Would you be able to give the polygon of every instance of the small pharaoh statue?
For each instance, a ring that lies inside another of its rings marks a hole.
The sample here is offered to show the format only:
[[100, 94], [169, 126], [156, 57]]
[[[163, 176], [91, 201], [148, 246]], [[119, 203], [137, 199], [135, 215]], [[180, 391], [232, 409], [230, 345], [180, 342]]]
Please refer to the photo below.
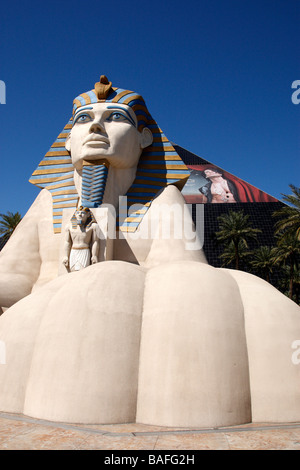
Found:
[[66, 230], [65, 237], [64, 254], [63, 263], [70, 272], [78, 271], [90, 265], [98, 262], [99, 242], [99, 238], [97, 234], [97, 224], [89, 208], [81, 206], [76, 211], [71, 219], [71, 223], [67, 225]]

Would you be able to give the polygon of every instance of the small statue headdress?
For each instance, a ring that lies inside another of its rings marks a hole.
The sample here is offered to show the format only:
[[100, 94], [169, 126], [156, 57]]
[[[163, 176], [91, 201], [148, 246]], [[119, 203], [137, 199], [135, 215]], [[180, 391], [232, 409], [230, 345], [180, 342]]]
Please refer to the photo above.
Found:
[[76, 217], [76, 212], [79, 211], [83, 211], [87, 213], [88, 213], [88, 217], [85, 223], [85, 227], [87, 228], [91, 227], [92, 224], [97, 222], [93, 214], [90, 210], [89, 208], [83, 206], [79, 206], [74, 213], [71, 219], [72, 228], [75, 230], [78, 224]]

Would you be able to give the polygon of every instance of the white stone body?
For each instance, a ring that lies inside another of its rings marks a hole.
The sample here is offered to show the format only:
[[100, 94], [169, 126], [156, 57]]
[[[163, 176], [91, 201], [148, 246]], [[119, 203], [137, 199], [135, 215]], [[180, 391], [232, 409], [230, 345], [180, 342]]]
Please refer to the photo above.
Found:
[[[115, 423], [136, 422], [165, 426], [209, 427], [235, 425], [252, 421], [275, 422], [292, 422], [300, 420], [300, 367], [292, 359], [292, 346], [300, 337], [300, 308], [265, 281], [244, 272], [213, 268], [208, 265], [201, 249], [184, 228], [192, 226], [191, 216], [185, 210], [184, 198], [175, 186], [167, 186], [154, 200], [135, 233], [113, 240], [113, 244], [101, 240], [110, 254], [101, 258], [99, 262], [78, 272], [64, 273], [61, 267], [63, 236], [52, 232], [52, 196], [47, 190], [42, 190], [0, 255], [0, 305], [6, 309], [0, 318], [0, 339], [5, 346], [6, 360], [0, 367], [0, 411], [25, 414], [36, 418], [73, 423]], [[103, 201], [117, 208], [118, 196], [124, 194], [132, 183], [142, 146], [151, 144], [148, 133], [140, 134], [125, 121], [118, 122], [122, 127], [111, 133], [106, 126], [114, 124], [104, 119], [106, 108], [102, 103], [89, 114], [89, 128], [80, 128], [80, 140], [74, 130], [68, 144], [75, 163], [77, 187], [80, 195], [80, 162], [82, 158], [99, 157], [99, 153], [111, 162]], [[128, 137], [126, 152], [122, 154], [111, 143], [115, 135]], [[86, 147], [82, 143], [88, 134], [99, 141], [87, 140]], [[123, 165], [122, 155], [129, 157]]]

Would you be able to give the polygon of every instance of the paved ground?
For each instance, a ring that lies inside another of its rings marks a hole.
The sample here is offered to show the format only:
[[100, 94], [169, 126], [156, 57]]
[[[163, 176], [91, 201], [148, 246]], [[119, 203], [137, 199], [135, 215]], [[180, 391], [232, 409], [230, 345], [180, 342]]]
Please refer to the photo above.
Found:
[[208, 429], [196, 429], [166, 428], [136, 424], [112, 425], [73, 425], [33, 419], [22, 415], [12, 415], [0, 413], [0, 450], [152, 450], [168, 450], [172, 451], [181, 450], [300, 450], [300, 423], [273, 424], [267, 423], [258, 423], [232, 427]]

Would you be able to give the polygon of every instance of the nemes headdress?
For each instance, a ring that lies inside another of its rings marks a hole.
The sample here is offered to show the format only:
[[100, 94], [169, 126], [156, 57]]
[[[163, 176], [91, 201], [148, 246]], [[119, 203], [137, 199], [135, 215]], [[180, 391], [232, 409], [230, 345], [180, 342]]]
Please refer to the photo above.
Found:
[[120, 223], [120, 230], [124, 232], [134, 232], [138, 227], [145, 213], [160, 190], [170, 184], [176, 185], [181, 190], [190, 174], [188, 169], [155, 121], [150, 115], [144, 100], [140, 95], [128, 90], [112, 87], [112, 85], [103, 74], [93, 90], [81, 94], [73, 100], [73, 114], [70, 119], [32, 175], [29, 181], [41, 188], [46, 188], [51, 192], [53, 200], [53, 224], [55, 233], [61, 233], [62, 212], [64, 208], [72, 208], [76, 209], [79, 199], [74, 182], [74, 169], [70, 154], [65, 147], [65, 142], [72, 127], [73, 116], [78, 107], [101, 102], [127, 104], [135, 113], [138, 123], [138, 129], [141, 132], [145, 126], [153, 133], [153, 143], [142, 151], [138, 165], [135, 179], [131, 187], [126, 194], [129, 207], [135, 204], [142, 205], [142, 209], [132, 213]]

